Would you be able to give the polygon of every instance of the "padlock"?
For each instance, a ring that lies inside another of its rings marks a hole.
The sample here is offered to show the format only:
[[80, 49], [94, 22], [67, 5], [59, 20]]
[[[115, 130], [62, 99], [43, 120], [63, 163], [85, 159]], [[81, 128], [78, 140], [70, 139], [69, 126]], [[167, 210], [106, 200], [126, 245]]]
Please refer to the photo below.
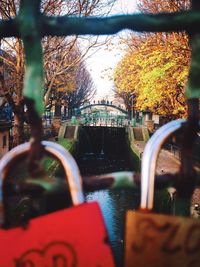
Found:
[[147, 144], [145, 148], [142, 160], [141, 187], [141, 196], [140, 211], [128, 211], [126, 217], [125, 250], [125, 267], [176, 267], [200, 267], [200, 221], [196, 219], [166, 215], [152, 213], [154, 192], [155, 176], [156, 163], [161, 146], [172, 133], [181, 128], [182, 123], [186, 120], [177, 120], [169, 123], [160, 128], [152, 137]]
[[[42, 144], [46, 153], [58, 159], [63, 166], [69, 187], [72, 200], [74, 206], [69, 208], [39, 217], [30, 220], [26, 227], [18, 227], [10, 229], [0, 229], [0, 266], [5, 267], [57, 267], [92, 267], [103, 266], [107, 267], [114, 266], [114, 262], [108, 241], [107, 234], [104, 223], [98, 203], [84, 203], [84, 198], [79, 170], [75, 161], [71, 155], [61, 146], [52, 142], [43, 141]], [[28, 153], [30, 149], [30, 143], [25, 143], [15, 148], [6, 154], [0, 161], [0, 167], [1, 189], [9, 169], [14, 164], [15, 160]], [[0, 193], [1, 203], [4, 203], [4, 194]]]

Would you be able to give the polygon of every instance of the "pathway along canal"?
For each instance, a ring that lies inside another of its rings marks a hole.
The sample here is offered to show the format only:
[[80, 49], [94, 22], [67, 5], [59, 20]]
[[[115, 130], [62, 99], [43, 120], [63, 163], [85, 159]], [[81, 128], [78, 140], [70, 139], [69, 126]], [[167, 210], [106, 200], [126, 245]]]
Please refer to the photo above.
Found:
[[[80, 132], [79, 139], [80, 140], [78, 148], [79, 157], [77, 160], [78, 165], [83, 176], [97, 175], [107, 173], [121, 171], [134, 171], [138, 170], [138, 163], [131, 160], [130, 149], [128, 144], [128, 140], [125, 128], [99, 127], [83, 127]], [[101, 207], [108, 233], [111, 245], [116, 262], [116, 266], [121, 267], [123, 260], [124, 239], [125, 217], [126, 210], [135, 209], [139, 206], [139, 191], [133, 190], [100, 190], [98, 191], [86, 193], [85, 196], [87, 201], [98, 201]]]

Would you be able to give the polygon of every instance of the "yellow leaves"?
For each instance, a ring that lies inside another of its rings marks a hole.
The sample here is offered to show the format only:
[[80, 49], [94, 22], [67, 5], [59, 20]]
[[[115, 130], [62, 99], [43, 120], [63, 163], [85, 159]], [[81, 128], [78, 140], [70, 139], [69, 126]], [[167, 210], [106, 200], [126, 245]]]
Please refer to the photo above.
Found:
[[134, 51], [129, 51], [118, 65], [115, 71], [114, 77], [116, 88], [119, 92], [133, 92], [137, 94], [136, 104], [136, 108], [140, 110], [148, 109], [159, 114], [166, 115], [174, 114], [178, 117], [184, 116], [186, 110], [185, 99], [183, 90], [184, 90], [188, 75], [190, 55], [190, 51], [186, 42], [187, 38], [184, 34], [177, 34], [167, 35], [165, 42], [164, 42], [154, 38], [164, 38], [164, 35], [149, 35], [149, 37], [141, 40], [141, 45], [137, 47]]
[[76, 82], [73, 80], [67, 82], [67, 86], [66, 87], [68, 92], [72, 92], [72, 91], [76, 90]]
[[59, 83], [60, 87], [57, 88], [56, 91], [62, 93], [68, 93], [72, 92], [76, 90], [76, 81], [72, 80], [69, 80], [62, 84], [62, 83], [60, 80]]
[[65, 90], [65, 88], [61, 87], [59, 88], [57, 88], [57, 92], [64, 92]]

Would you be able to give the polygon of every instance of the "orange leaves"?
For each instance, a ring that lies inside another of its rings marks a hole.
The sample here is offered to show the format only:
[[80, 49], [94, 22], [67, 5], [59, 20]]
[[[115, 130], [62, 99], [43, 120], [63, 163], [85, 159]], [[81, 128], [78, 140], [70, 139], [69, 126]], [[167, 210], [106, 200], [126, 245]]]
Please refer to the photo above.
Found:
[[134, 51], [128, 52], [123, 59], [118, 65], [115, 71], [115, 84], [118, 92], [133, 92], [137, 96], [136, 101], [136, 109], [141, 110], [150, 110], [155, 113], [165, 115], [173, 114], [178, 117], [184, 116], [186, 112], [186, 107], [185, 103], [184, 90], [188, 76], [190, 53], [186, 38], [181, 39], [178, 34], [166, 35], [161, 35], [153, 34], [141, 40], [141, 45], [134, 49]]
[[[190, 59], [190, 49], [188, 43], [188, 36], [184, 33], [172, 32], [174, 33], [159, 33], [132, 35], [127, 41], [129, 48], [127, 53], [117, 67], [115, 71], [114, 79], [117, 92], [123, 95], [123, 92], [129, 93], [133, 92], [136, 97], [135, 108], [139, 110], [143, 110], [148, 109], [155, 113], [165, 115], [169, 115], [173, 114], [177, 117], [185, 116], [186, 112], [186, 108], [184, 92], [188, 75]], [[175, 12], [179, 10], [185, 10], [189, 8], [190, 4], [190, 0], [175, 0], [171, 1], [151, 0], [140, 0], [138, 7], [141, 12], [157, 13], [160, 12]]]

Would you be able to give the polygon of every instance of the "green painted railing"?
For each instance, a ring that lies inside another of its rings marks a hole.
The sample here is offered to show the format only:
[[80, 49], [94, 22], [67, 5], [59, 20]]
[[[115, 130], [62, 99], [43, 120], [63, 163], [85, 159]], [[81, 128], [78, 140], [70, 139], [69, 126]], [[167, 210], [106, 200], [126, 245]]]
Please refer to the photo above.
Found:
[[[195, 183], [195, 178], [193, 178], [192, 165], [188, 160], [191, 156], [192, 148], [194, 145], [195, 136], [198, 129], [199, 107], [198, 99], [200, 96], [200, 0], [192, 0], [192, 5], [191, 10], [173, 13], [151, 14], [139, 14], [115, 16], [102, 18], [92, 17], [81, 17], [61, 16], [59, 17], [47, 16], [41, 13], [40, 8], [41, 0], [21, 0], [17, 17], [7, 20], [0, 20], [0, 38], [9, 37], [17, 37], [22, 39], [24, 46], [26, 63], [23, 94], [27, 103], [30, 114], [35, 115], [36, 119], [31, 119], [31, 124], [39, 122], [44, 110], [43, 105], [43, 86], [44, 82], [43, 67], [43, 59], [41, 41], [42, 38], [49, 35], [54, 36], [80, 35], [90, 34], [94, 35], [107, 34], [114, 34], [125, 28], [135, 31], [158, 32], [186, 31], [189, 34], [192, 52], [192, 58], [188, 83], [186, 91], [186, 95], [188, 99], [188, 107], [189, 113], [188, 118], [188, 122], [183, 129], [183, 143], [180, 173], [180, 180], [177, 186], [178, 191], [182, 197], [186, 197], [191, 196]], [[39, 143], [38, 133], [33, 130], [32, 133]], [[190, 189], [188, 192], [188, 183], [190, 185]]]

